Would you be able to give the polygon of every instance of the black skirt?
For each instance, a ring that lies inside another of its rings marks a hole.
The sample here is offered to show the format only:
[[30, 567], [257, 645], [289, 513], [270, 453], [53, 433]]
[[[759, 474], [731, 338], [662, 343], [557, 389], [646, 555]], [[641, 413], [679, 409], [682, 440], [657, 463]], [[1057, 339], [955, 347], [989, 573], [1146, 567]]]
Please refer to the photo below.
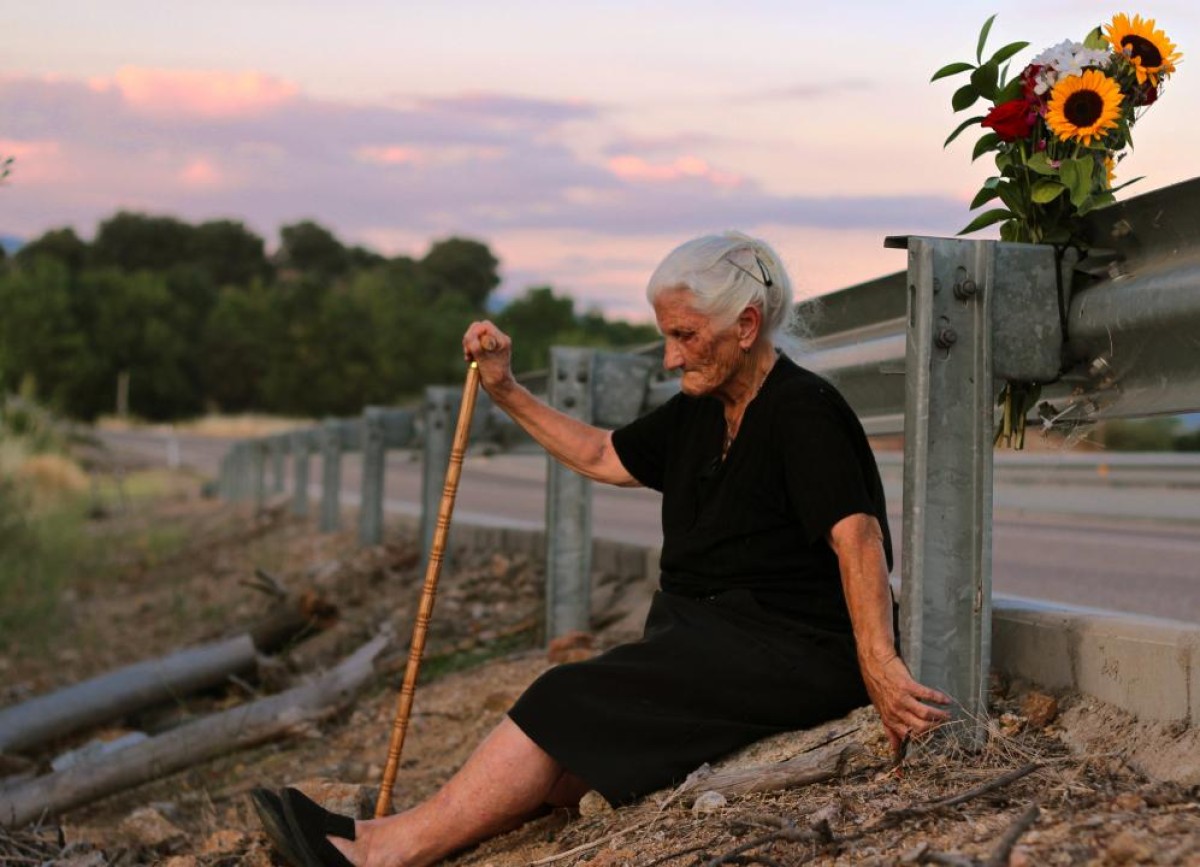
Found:
[[643, 638], [586, 661], [558, 666], [540, 676], [513, 706], [508, 715], [543, 750], [613, 804], [625, 804], [655, 790], [677, 784], [700, 765], [768, 735], [815, 726], [868, 703], [851, 634], [824, 631], [762, 608], [748, 590], [732, 590], [699, 599], [661, 592], [654, 596]]

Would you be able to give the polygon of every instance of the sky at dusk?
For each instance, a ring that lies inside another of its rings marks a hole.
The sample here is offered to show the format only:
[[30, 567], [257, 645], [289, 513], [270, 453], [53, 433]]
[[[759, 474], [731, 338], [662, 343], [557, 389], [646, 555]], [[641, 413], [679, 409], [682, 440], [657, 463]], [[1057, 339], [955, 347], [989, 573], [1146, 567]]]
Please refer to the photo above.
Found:
[[610, 314], [645, 319], [644, 282], [662, 254], [695, 234], [734, 227], [765, 237], [781, 252], [801, 296], [824, 293], [904, 267], [903, 253], [882, 247], [886, 234], [953, 234], [968, 221], [967, 203], [992, 168], [987, 157], [971, 165], [969, 138], [942, 150], [942, 141], [958, 122], [948, 103], [959, 79], [928, 83], [933, 70], [953, 60], [972, 59], [980, 24], [998, 11], [989, 47], [1028, 39], [1015, 67], [1063, 38], [1077, 39], [1118, 11], [1153, 16], [1185, 56], [1159, 101], [1134, 128], [1137, 149], [1119, 169], [1122, 176], [1146, 175], [1125, 197], [1200, 175], [1194, 154], [1200, 134], [1200, 7], [1189, 1], [1113, 7], [1093, 2], [916, 3], [690, 2], [446, 2], [273, 0], [178, 2], [42, 0], [7, 4], [0, 30], [0, 155], [17, 157], [0, 197], [0, 234], [29, 238], [65, 224], [90, 238], [98, 221], [122, 208], [195, 220], [240, 219], [275, 245], [281, 224], [314, 218], [348, 242], [420, 257], [436, 239], [458, 234], [486, 241], [502, 261], [503, 297], [546, 283]]

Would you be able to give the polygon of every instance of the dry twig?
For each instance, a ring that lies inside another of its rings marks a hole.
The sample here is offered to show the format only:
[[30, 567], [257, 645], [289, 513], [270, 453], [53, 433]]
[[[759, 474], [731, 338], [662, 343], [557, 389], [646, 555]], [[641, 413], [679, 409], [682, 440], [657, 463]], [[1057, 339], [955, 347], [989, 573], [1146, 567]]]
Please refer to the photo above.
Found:
[[1019, 839], [1038, 818], [1040, 810], [1036, 804], [1031, 804], [1009, 827], [1001, 837], [994, 851], [985, 863], [985, 867], [1003, 867], [1008, 864], [1011, 851]]
[[1019, 768], [1004, 774], [982, 785], [956, 795], [925, 804], [896, 808], [888, 811], [879, 819], [863, 831], [864, 834], [892, 827], [907, 819], [929, 814], [945, 807], [958, 805], [1003, 787], [1042, 767], [1041, 762], [1031, 762]]

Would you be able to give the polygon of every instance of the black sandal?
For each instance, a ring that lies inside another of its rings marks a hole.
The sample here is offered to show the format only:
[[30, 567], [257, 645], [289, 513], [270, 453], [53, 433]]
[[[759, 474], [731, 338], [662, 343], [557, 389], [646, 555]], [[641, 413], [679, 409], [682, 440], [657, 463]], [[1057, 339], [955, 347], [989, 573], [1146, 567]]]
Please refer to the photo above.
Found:
[[354, 867], [341, 852], [326, 839], [327, 835], [349, 840], [356, 840], [355, 819], [328, 811], [295, 788], [285, 788], [282, 793], [281, 800], [289, 832], [289, 843], [300, 857], [302, 867]]
[[280, 796], [271, 790], [259, 787], [252, 790], [250, 794], [251, 800], [265, 834], [276, 852], [293, 867], [306, 867], [306, 862], [296, 850], [292, 842], [292, 833], [286, 817]]

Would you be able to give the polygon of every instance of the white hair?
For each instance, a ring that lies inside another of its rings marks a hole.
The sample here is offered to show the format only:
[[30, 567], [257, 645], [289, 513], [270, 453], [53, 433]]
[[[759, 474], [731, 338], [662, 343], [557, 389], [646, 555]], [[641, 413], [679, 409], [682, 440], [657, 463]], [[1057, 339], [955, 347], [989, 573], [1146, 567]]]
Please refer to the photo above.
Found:
[[791, 281], [777, 254], [767, 243], [735, 231], [728, 231], [721, 234], [701, 236], [679, 246], [666, 256], [653, 273], [647, 286], [646, 295], [651, 306], [664, 291], [686, 289], [695, 295], [697, 310], [711, 319], [717, 327], [723, 329], [733, 324], [748, 305], [758, 308], [763, 318], [762, 332], [777, 345], [787, 349], [792, 342], [788, 333], [792, 326], [793, 296]]

